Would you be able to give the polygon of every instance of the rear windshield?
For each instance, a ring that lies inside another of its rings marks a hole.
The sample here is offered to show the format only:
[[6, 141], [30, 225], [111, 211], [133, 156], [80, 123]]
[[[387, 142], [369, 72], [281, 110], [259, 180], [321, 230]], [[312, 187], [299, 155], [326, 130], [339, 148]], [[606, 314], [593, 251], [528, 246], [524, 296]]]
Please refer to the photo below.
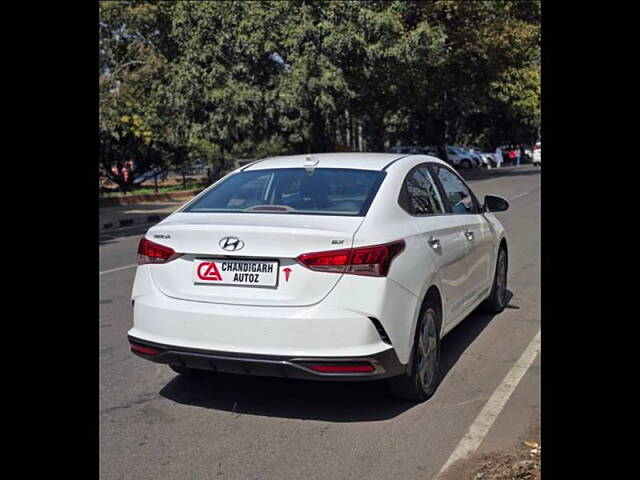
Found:
[[215, 212], [282, 213], [357, 216], [364, 216], [386, 173], [378, 171], [347, 169], [318, 168], [308, 171], [303, 168], [283, 168], [240, 172], [231, 176], [186, 207], [182, 212]]

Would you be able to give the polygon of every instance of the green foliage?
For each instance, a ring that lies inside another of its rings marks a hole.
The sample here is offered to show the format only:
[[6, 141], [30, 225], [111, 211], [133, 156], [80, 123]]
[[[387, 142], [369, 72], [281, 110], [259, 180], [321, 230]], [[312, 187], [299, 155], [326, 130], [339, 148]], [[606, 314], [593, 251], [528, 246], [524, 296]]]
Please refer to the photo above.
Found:
[[232, 159], [299, 152], [353, 149], [357, 125], [361, 127], [367, 150], [378, 151], [398, 142], [422, 145], [463, 142], [493, 148], [497, 143], [535, 141], [540, 125], [540, 1], [330, 1], [298, 0], [294, 1], [231, 1], [227, 2], [109, 1], [100, 3], [100, 163], [106, 174], [126, 188], [126, 182], [110, 172], [114, 164], [118, 169], [131, 157], [139, 170], [181, 164], [200, 159], [222, 168]]

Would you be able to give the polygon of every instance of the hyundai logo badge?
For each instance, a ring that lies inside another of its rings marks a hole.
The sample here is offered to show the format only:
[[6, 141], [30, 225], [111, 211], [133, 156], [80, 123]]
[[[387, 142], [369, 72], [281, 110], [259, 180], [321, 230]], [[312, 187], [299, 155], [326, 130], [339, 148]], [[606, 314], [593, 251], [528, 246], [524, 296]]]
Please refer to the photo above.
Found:
[[244, 247], [244, 242], [238, 238], [233, 236], [229, 236], [221, 239], [218, 245], [223, 249], [229, 251], [238, 251]]

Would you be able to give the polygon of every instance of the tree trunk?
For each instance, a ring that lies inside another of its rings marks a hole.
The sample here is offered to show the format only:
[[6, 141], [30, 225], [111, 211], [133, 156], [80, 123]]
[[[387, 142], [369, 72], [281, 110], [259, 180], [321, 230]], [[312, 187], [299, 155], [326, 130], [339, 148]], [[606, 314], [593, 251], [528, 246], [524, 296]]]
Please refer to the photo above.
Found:
[[[367, 126], [364, 137], [368, 151], [379, 152], [383, 152], [385, 149], [385, 130], [382, 118], [367, 118]], [[394, 139], [391, 140], [391, 146], [395, 143]]]
[[345, 120], [344, 124], [345, 140], [345, 144], [350, 150], [351, 146], [350, 123], [350, 118], [349, 111], [345, 109]]
[[351, 145], [350, 146], [351, 150], [355, 151], [356, 149], [356, 141], [354, 120], [352, 116], [350, 116], [349, 119], [349, 129], [351, 141]]

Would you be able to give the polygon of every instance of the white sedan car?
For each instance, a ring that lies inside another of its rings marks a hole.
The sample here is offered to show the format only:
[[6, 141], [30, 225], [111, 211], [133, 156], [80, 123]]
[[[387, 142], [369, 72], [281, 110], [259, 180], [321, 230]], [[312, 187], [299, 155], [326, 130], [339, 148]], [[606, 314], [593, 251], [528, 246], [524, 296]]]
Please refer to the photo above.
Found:
[[217, 182], [147, 232], [139, 244], [137, 270], [132, 292], [133, 327], [128, 333], [132, 351], [142, 358], [167, 365], [185, 376], [208, 371], [321, 380], [374, 380], [388, 377], [392, 392], [403, 398], [421, 401], [432, 395], [437, 387], [441, 339], [479, 305], [497, 313], [505, 309], [508, 252], [504, 229], [492, 212], [507, 210], [509, 204], [500, 197], [486, 196], [482, 205], [462, 179], [448, 164], [431, 156], [369, 153], [343, 153], [271, 157], [242, 167]]

